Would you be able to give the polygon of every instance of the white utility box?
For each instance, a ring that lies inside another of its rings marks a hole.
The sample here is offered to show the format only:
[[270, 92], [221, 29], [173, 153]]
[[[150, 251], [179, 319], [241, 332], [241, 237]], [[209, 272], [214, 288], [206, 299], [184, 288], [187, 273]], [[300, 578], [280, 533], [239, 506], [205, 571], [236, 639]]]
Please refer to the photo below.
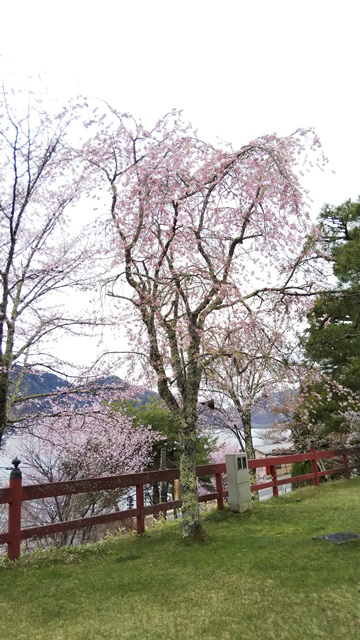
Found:
[[241, 512], [252, 509], [252, 503], [250, 485], [250, 476], [248, 466], [247, 455], [244, 453], [238, 453], [234, 454], [225, 454], [228, 486], [230, 508], [234, 511]]

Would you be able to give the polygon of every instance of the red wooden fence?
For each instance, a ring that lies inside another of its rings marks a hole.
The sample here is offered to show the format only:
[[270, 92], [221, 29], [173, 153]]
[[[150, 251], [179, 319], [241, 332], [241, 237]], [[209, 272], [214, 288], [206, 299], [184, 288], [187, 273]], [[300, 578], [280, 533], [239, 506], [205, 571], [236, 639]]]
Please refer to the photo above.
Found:
[[[151, 471], [139, 473], [33, 485], [22, 485], [22, 473], [19, 468], [20, 461], [16, 459], [13, 462], [14, 467], [10, 475], [9, 487], [0, 489], [0, 504], [8, 504], [8, 532], [0, 535], [0, 544], [8, 544], [8, 558], [15, 559], [20, 556], [21, 541], [85, 527], [136, 517], [137, 533], [145, 533], [145, 516], [181, 507], [181, 500], [144, 506], [144, 486], [160, 482], [168, 482], [179, 478], [179, 469]], [[136, 487], [136, 508], [120, 511], [35, 527], [21, 529], [21, 502], [43, 498]], [[342, 474], [349, 479], [349, 472], [355, 465], [349, 464], [349, 457], [360, 454], [360, 446], [348, 449], [328, 451], [317, 451], [313, 449], [309, 453], [290, 455], [282, 455], [269, 458], [249, 460], [248, 465], [250, 469], [266, 467], [270, 468], [271, 481], [250, 485], [253, 491], [272, 487], [274, 496], [278, 496], [278, 485], [293, 483], [303, 480], [312, 480], [314, 485], [318, 485], [320, 477], [336, 474]], [[215, 476], [216, 484], [216, 491], [199, 497], [199, 502], [217, 500], [218, 509], [222, 509], [224, 501], [228, 494], [223, 485], [223, 475], [227, 472], [225, 463], [198, 466], [196, 470], [197, 476]], [[281, 478], [277, 477], [276, 467], [280, 465], [311, 461], [312, 472], [301, 476]], [[338, 459], [342, 460], [342, 465], [328, 470], [318, 471], [318, 461], [322, 459]]]

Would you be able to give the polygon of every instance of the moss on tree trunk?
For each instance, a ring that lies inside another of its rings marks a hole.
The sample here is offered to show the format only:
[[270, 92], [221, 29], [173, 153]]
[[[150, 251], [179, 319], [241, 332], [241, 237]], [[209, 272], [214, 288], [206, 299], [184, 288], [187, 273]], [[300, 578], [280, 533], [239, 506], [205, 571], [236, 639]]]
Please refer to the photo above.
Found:
[[181, 445], [180, 468], [180, 496], [182, 500], [182, 537], [186, 539], [194, 538], [202, 541], [206, 539], [207, 535], [201, 523], [198, 496], [198, 490], [196, 472], [197, 405], [197, 390], [192, 388], [187, 398], [187, 402], [184, 411], [185, 416], [181, 421], [180, 437]]

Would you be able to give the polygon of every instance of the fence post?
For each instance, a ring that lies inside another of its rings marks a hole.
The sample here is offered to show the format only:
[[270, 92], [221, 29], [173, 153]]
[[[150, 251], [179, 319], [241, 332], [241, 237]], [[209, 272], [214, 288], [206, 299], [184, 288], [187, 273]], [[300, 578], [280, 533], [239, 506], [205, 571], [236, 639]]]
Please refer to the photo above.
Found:
[[273, 489], [273, 495], [274, 497], [278, 497], [279, 493], [278, 492], [278, 487], [277, 476], [276, 467], [275, 465], [271, 465], [270, 467], [270, 471], [272, 478], [273, 484], [274, 482]]
[[11, 471], [9, 484], [11, 491], [11, 502], [9, 502], [8, 523], [8, 533], [9, 535], [8, 550], [7, 554], [9, 559], [14, 560], [20, 556], [21, 530], [21, 515], [22, 493], [22, 471], [18, 468], [21, 461], [17, 458], [11, 461], [14, 467]]
[[217, 504], [218, 510], [222, 510], [224, 506], [223, 493], [223, 489], [222, 474], [220, 473], [216, 473], [216, 490], [218, 493]]
[[343, 454], [343, 464], [345, 468], [344, 475], [346, 479], [348, 479], [350, 478], [348, 462], [348, 456], [345, 452], [345, 454]]
[[137, 533], [142, 535], [145, 531], [145, 527], [144, 506], [144, 488], [143, 484], [139, 485], [136, 485], [136, 506], [138, 510], [137, 521]]
[[315, 449], [311, 449], [310, 452], [312, 454], [313, 458], [311, 459], [312, 469], [312, 473], [314, 474], [313, 483], [315, 486], [319, 486], [319, 475], [318, 471], [317, 454], [317, 450]]

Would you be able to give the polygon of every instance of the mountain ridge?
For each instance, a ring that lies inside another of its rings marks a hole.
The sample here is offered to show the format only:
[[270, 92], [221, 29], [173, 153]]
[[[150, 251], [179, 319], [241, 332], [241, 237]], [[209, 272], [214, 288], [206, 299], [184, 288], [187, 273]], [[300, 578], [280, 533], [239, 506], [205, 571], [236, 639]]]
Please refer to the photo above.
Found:
[[[25, 408], [27, 404], [26, 396], [40, 396], [36, 403], [37, 411], [46, 411], [50, 406], [50, 396], [58, 392], [60, 393], [56, 400], [61, 404], [70, 394], [74, 408], [80, 408], [85, 406], [92, 402], [98, 393], [107, 388], [116, 390], [116, 386], [120, 389], [125, 387], [127, 382], [115, 375], [101, 377], [93, 381], [89, 388], [79, 385], [74, 389], [67, 380], [53, 373], [45, 371], [30, 371], [25, 373], [23, 381], [20, 388], [20, 392], [24, 399]], [[263, 409], [254, 409], [252, 413], [252, 429], [267, 429], [275, 422], [275, 415], [271, 410], [264, 407]], [[158, 397], [158, 394], [148, 389], [139, 388], [139, 391], [134, 394], [137, 403], [144, 404], [153, 400]], [[16, 367], [14, 379], [16, 381], [21, 372], [21, 367]], [[29, 414], [34, 413], [28, 405], [27, 410]], [[23, 416], [24, 411], [22, 408], [19, 413]]]

